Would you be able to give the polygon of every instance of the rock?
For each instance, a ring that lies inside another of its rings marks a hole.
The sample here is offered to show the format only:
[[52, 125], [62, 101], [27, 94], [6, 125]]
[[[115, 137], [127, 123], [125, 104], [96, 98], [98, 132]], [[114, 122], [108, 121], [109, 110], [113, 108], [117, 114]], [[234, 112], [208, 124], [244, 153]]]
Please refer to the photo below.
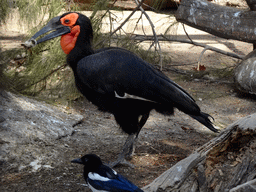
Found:
[[36, 159], [42, 161], [45, 157], [53, 155], [59, 152], [59, 150], [49, 150], [46, 146], [53, 145], [55, 140], [71, 135], [73, 133], [74, 129], [72, 125], [83, 118], [81, 115], [75, 114], [68, 114], [55, 107], [49, 105], [43, 102], [40, 102], [32, 99], [6, 92], [4, 96], [0, 94], [0, 116], [2, 120], [0, 123], [0, 162], [7, 162], [2, 164], [3, 166], [16, 167], [18, 162], [23, 169]]
[[246, 56], [242, 62], [236, 67], [234, 75], [234, 78], [236, 86], [239, 90], [243, 92], [252, 94], [256, 94], [256, 50], [254, 50]]

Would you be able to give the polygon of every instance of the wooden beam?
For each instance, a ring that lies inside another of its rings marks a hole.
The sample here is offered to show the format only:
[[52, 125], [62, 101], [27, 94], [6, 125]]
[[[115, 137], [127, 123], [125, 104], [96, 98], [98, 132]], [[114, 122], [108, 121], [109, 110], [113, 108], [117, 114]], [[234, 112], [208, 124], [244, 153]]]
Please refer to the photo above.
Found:
[[241, 9], [230, 7], [222, 6], [205, 1], [201, 0], [182, 0], [176, 14], [177, 21], [181, 22], [193, 27], [207, 32], [216, 36], [228, 39], [233, 39], [251, 43], [256, 43], [256, 21], [255, 23], [256, 15], [256, 11], [248, 11]]
[[[251, 11], [256, 11], [256, 0], [246, 0], [247, 3], [250, 8]], [[255, 51], [256, 47], [256, 43], [253, 43], [253, 48]]]
[[247, 3], [250, 8], [251, 11], [256, 11], [256, 0], [246, 0]]

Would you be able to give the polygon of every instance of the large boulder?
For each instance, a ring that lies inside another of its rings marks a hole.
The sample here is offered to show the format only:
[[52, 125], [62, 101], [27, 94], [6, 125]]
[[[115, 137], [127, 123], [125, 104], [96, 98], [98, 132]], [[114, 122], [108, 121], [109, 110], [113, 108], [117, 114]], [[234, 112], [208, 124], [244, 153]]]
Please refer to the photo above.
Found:
[[[4, 91], [2, 91], [0, 95], [0, 169], [9, 169], [13, 167], [17, 167], [20, 169], [36, 164], [35, 162], [42, 161], [49, 162], [45, 159], [52, 161], [53, 157], [62, 151], [58, 148], [59, 144], [54, 144], [58, 139], [72, 135], [75, 127], [71, 126], [83, 118], [81, 115], [73, 113], [68, 114], [64, 109], [58, 108], [45, 103]], [[56, 145], [56, 147], [49, 148], [48, 146], [53, 146]]]

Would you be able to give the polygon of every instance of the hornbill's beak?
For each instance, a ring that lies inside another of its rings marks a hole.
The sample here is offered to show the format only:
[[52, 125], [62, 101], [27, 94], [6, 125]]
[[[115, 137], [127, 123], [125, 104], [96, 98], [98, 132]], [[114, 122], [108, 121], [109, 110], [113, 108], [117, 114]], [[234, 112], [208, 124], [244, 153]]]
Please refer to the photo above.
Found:
[[[70, 28], [67, 26], [62, 25], [60, 21], [60, 16], [57, 16], [50, 20], [48, 24], [39, 31], [32, 37], [24, 43], [21, 45], [24, 46], [26, 48], [30, 48], [35, 46], [40, 43], [54, 38], [71, 32]], [[50, 31], [52, 31], [52, 32], [46, 35], [40, 39], [38, 40], [36, 40], [36, 38]]]
[[73, 160], [70, 162], [74, 163], [83, 164], [82, 160], [79, 158]]

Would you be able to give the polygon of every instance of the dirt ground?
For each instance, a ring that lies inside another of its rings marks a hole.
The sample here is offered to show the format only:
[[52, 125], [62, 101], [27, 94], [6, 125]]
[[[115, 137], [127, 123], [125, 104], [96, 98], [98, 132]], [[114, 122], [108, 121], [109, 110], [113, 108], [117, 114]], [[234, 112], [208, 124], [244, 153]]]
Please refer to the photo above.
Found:
[[[86, 186], [82, 174], [83, 170], [81, 166], [69, 163], [72, 159], [80, 157], [85, 154], [90, 153], [94, 153], [100, 156], [105, 163], [115, 160], [126, 138], [125, 134], [121, 132], [119, 128], [116, 124], [112, 115], [100, 112], [94, 106], [84, 99], [73, 101], [73, 108], [68, 110], [77, 112], [84, 116], [84, 120], [81, 124], [77, 125], [73, 134], [69, 136], [61, 138], [52, 142], [51, 145], [39, 142], [38, 147], [43, 148], [47, 151], [58, 150], [58, 155], [53, 156], [52, 161], [41, 162], [42, 165], [51, 165], [37, 169], [30, 167], [21, 170], [17, 167], [5, 167], [4, 163], [0, 161], [2, 169], [0, 176], [0, 191], [90, 191]], [[231, 69], [237, 65], [239, 61], [235, 59], [209, 51], [205, 53], [201, 64], [206, 67], [206, 72], [202, 73], [193, 73], [193, 68], [197, 65], [179, 65], [182, 64], [193, 63], [197, 61], [202, 49], [193, 45], [177, 43], [163, 44], [163, 51], [171, 54], [172, 58], [172, 62], [169, 67], [187, 71], [191, 73], [190, 77], [182, 75], [171, 70], [164, 70], [164, 73], [180, 85], [194, 97], [203, 111], [213, 116], [215, 120], [214, 123], [217, 128], [223, 129], [228, 125], [236, 120], [253, 113], [256, 111], [255, 97], [237, 92], [234, 87]], [[135, 153], [130, 162], [134, 164], [135, 168], [124, 166], [119, 166], [114, 169], [129, 179], [141, 188], [150, 183], [163, 172], [207, 142], [216, 135], [186, 115], [176, 110], [174, 116], [163, 116], [153, 111], [148, 121], [140, 133]], [[221, 39], [200, 31], [188, 27], [188, 32], [193, 40], [206, 43], [237, 54], [245, 55], [252, 51], [252, 45], [246, 43], [230, 40]], [[2, 44], [10, 40], [19, 43], [22, 41], [14, 31], [13, 36], [1, 36]], [[179, 37], [186, 38], [183, 32]], [[228, 77], [222, 74], [227, 71]], [[17, 161], [17, 159], [12, 159], [8, 165], [13, 161]]]

